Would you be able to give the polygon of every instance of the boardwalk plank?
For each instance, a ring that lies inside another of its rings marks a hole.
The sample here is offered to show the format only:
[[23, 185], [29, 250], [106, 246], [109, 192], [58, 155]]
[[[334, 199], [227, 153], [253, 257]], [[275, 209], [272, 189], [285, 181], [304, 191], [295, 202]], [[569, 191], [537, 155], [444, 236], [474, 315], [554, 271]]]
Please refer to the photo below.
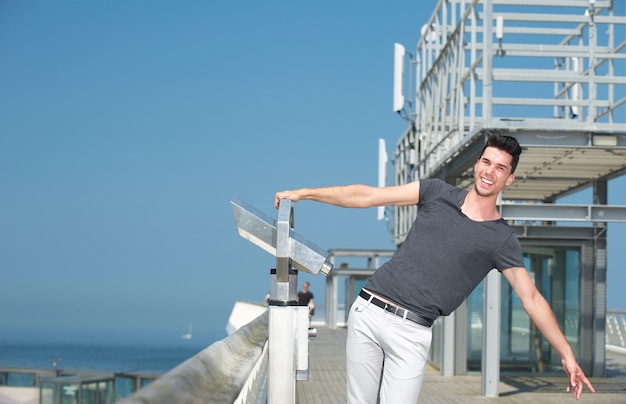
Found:
[[[499, 403], [514, 404], [560, 403], [574, 400], [569, 393], [564, 392], [568, 380], [563, 376], [520, 375], [502, 376], [500, 383], [500, 396], [496, 398], [481, 397], [481, 374], [472, 374], [465, 376], [442, 377], [435, 368], [428, 366], [420, 399], [420, 404], [454, 404], [483, 403], [495, 400]], [[297, 398], [299, 404], [340, 404], [346, 402], [345, 348], [346, 328], [331, 329], [320, 325], [317, 337], [310, 338], [309, 347], [309, 381], [297, 381]], [[584, 392], [581, 402], [588, 403], [626, 403], [626, 355], [607, 352], [607, 378], [593, 378], [592, 382], [598, 392], [595, 394]]]

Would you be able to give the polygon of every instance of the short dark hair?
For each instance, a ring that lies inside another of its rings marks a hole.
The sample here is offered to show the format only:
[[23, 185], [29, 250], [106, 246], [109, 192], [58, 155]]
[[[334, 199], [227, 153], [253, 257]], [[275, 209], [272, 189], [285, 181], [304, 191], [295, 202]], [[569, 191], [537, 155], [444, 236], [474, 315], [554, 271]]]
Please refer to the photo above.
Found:
[[511, 136], [504, 135], [498, 132], [493, 132], [488, 135], [486, 143], [480, 155], [482, 157], [486, 148], [489, 147], [493, 147], [503, 151], [511, 155], [512, 156], [511, 169], [511, 174], [514, 173], [518, 164], [522, 149], [517, 140], [517, 139]]

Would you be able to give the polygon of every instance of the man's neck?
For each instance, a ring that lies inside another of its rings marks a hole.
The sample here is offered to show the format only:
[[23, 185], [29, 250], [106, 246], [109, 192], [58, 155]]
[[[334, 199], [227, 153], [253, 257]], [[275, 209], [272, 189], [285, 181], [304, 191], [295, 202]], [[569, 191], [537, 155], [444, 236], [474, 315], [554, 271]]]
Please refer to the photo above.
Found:
[[497, 196], [482, 196], [477, 193], [475, 189], [472, 189], [466, 196], [465, 200], [461, 208], [464, 215], [475, 221], [489, 221], [501, 219], [501, 216], [496, 207]]

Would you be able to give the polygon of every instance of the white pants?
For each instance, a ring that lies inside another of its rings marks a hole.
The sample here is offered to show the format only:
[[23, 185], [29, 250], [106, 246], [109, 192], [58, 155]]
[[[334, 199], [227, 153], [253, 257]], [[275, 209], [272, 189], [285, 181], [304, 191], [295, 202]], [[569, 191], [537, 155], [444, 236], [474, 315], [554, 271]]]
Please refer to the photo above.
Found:
[[418, 399], [423, 379], [432, 337], [432, 330], [377, 307], [358, 296], [350, 310], [349, 317], [346, 352], [347, 358], [347, 402], [355, 404], [374, 403], [391, 404], [406, 403], [415, 404]]

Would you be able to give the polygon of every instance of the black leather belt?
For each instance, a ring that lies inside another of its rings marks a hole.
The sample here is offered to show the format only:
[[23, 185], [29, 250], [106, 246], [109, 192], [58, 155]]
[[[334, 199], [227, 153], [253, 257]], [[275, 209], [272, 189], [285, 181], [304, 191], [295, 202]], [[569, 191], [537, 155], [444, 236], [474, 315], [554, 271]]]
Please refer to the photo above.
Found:
[[359, 296], [367, 300], [376, 306], [394, 314], [407, 319], [421, 325], [428, 327], [432, 327], [433, 320], [430, 319], [410, 311], [391, 304], [385, 302], [377, 298], [366, 291], [361, 289]]

